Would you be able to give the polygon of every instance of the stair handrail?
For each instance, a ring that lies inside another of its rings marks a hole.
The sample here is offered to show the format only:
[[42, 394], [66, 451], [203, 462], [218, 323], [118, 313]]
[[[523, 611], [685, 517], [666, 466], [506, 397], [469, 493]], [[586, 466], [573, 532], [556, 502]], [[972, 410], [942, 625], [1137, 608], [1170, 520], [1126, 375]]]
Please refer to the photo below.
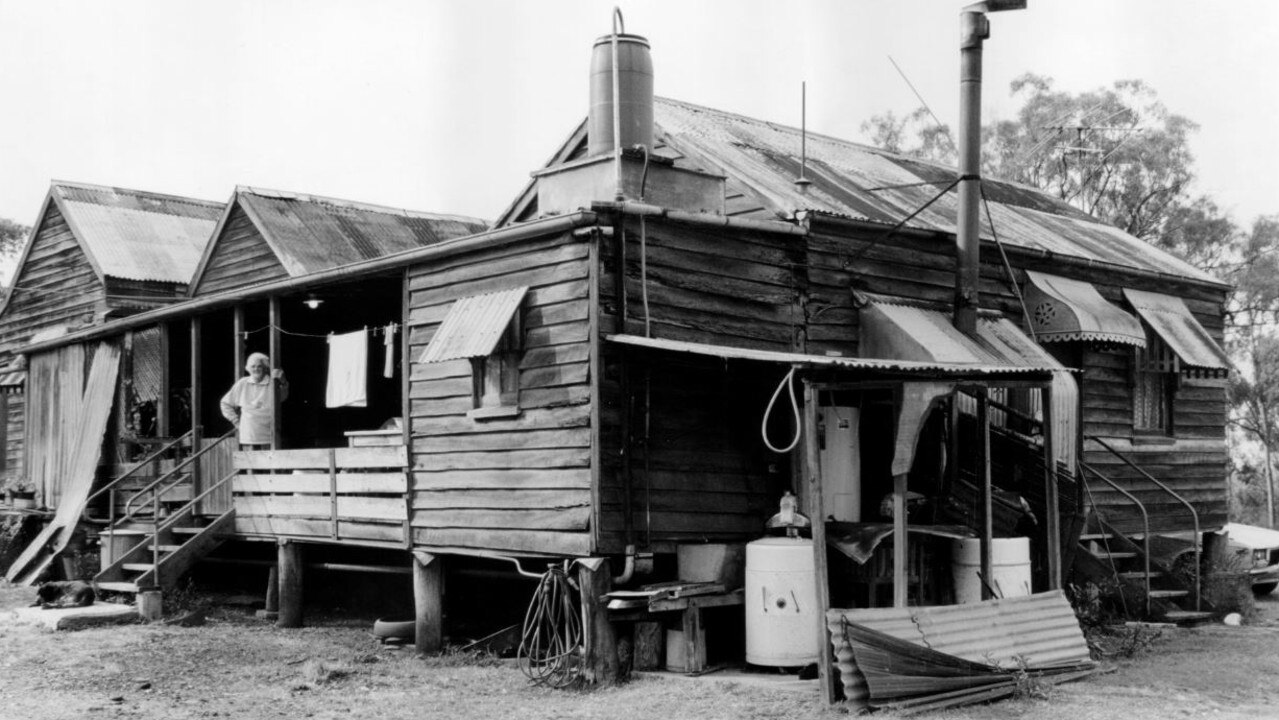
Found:
[[[86, 498], [85, 505], [86, 510], [82, 512], [83, 516], [92, 501], [104, 494], [114, 490], [118, 484], [141, 469], [151, 464], [163, 454], [178, 446], [190, 438], [195, 430], [191, 430], [171, 441], [152, 453], [123, 473], [110, 481], [100, 489], [92, 493]], [[92, 520], [85, 516], [85, 520]]]
[[173, 512], [179, 514], [189, 509], [194, 509], [195, 505], [208, 496], [215, 490], [219, 488], [230, 480], [237, 476], [238, 470], [232, 469], [229, 473], [195, 497]]
[[[1151, 584], [1149, 540], [1150, 536], [1148, 512], [1141, 501], [1114, 481], [1087, 463], [1081, 460], [1078, 466], [1099, 478], [1136, 505], [1141, 514], [1144, 531], [1142, 535], [1144, 596], [1145, 616], [1150, 617], [1150, 604]], [[1081, 471], [1080, 478], [1086, 482], [1086, 476]], [[1110, 551], [1107, 545], [1107, 555], [1110, 556]], [[1113, 568], [1113, 558], [1111, 560]]]
[[169, 486], [157, 491], [156, 488], [160, 485], [171, 479], [211, 450], [218, 446], [236, 432], [236, 428], [233, 427], [214, 441], [186, 458], [167, 473], [143, 488], [135, 492], [125, 504], [124, 513], [118, 522], [125, 522], [131, 520], [134, 513], [142, 508], [133, 509], [133, 505], [140, 498], [150, 492], [153, 497], [157, 497], [178, 484], [178, 482], [172, 482]]
[[1098, 437], [1090, 435], [1085, 435], [1086, 439], [1093, 441], [1117, 457], [1123, 462], [1187, 508], [1190, 512], [1194, 528], [1194, 535], [1192, 543], [1194, 551], [1194, 560], [1193, 569], [1194, 575], [1195, 611], [1201, 610], [1201, 572], [1200, 568], [1202, 535], [1198, 513], [1190, 502], [1165, 484], [1137, 465], [1120, 452]]

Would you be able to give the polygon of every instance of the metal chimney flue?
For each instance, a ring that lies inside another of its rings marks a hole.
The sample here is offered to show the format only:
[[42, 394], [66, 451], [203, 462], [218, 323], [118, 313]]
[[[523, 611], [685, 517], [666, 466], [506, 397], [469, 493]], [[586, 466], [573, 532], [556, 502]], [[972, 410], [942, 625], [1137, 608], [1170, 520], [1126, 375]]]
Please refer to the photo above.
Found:
[[982, 64], [983, 41], [990, 37], [990, 25], [985, 13], [1026, 8], [1026, 0], [989, 0], [965, 7], [961, 12], [961, 40], [959, 146], [959, 168], [957, 234], [957, 263], [953, 322], [956, 328], [969, 335], [975, 334], [979, 304], [980, 238], [979, 205], [981, 194], [981, 149], [980, 145]]
[[[587, 128], [588, 138], [588, 155], [593, 156], [641, 145], [647, 148], [653, 148], [654, 120], [654, 93], [653, 70], [649, 43], [645, 37], [622, 32], [619, 13], [615, 22], [615, 33], [601, 37], [594, 43], [590, 72], [590, 103]], [[615, 55], [618, 70], [615, 78], [613, 71]]]

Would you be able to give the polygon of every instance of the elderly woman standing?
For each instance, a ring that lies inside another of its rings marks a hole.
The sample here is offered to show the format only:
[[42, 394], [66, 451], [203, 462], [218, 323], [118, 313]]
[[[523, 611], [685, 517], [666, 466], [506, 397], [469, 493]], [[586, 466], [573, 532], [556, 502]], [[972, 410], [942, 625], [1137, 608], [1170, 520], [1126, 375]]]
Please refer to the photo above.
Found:
[[269, 357], [261, 353], [253, 353], [248, 357], [245, 368], [249, 375], [239, 379], [220, 400], [221, 413], [238, 428], [238, 436], [241, 444], [255, 446], [271, 444], [273, 411], [270, 379], [277, 383], [277, 392], [280, 400], [285, 400], [288, 392], [288, 383], [281, 370], [271, 370]]

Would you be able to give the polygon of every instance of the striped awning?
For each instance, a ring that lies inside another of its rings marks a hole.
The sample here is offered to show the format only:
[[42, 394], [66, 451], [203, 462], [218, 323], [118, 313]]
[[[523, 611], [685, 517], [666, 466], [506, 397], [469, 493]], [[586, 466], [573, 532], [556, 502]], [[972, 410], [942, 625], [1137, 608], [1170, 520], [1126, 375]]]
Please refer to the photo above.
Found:
[[1173, 355], [1170, 370], [1194, 375], [1223, 376], [1230, 370], [1230, 361], [1226, 353], [1193, 316], [1183, 300], [1177, 297], [1152, 292], [1124, 289], [1124, 296], [1153, 332], [1157, 334]]
[[1103, 298], [1091, 283], [1037, 272], [1029, 271], [1025, 297], [1036, 341], [1042, 342], [1080, 341], [1124, 344], [1145, 347], [1145, 334], [1138, 319]]
[[487, 357], [493, 353], [514, 318], [528, 290], [526, 285], [507, 290], [462, 298], [454, 303], [419, 359], [423, 363], [432, 363], [460, 359]]

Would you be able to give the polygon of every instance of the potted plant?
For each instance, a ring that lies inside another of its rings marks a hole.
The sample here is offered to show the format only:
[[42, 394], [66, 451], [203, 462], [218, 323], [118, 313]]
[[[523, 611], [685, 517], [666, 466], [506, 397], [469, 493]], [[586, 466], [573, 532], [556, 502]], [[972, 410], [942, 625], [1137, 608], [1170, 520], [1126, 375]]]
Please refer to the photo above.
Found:
[[36, 494], [34, 486], [24, 477], [10, 478], [7, 484], [7, 492], [10, 505], [16, 509], [34, 509], [36, 505]]

